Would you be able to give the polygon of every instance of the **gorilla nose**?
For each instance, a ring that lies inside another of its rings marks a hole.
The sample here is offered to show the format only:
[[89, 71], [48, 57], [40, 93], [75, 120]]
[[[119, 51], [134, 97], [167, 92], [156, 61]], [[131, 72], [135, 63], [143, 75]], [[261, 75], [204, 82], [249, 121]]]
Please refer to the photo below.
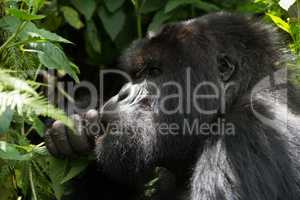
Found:
[[104, 113], [113, 111], [118, 112], [120, 108], [120, 107], [129, 106], [137, 104], [140, 100], [147, 92], [144, 88], [145, 87], [145, 83], [137, 84], [133, 84], [129, 82], [122, 87], [118, 94], [113, 97], [106, 102], [101, 108], [100, 114], [101, 113], [106, 114]]
[[124, 86], [122, 88], [119, 92], [118, 95], [118, 102], [125, 100], [130, 96], [132, 85], [133, 84], [129, 83]]
[[123, 104], [129, 104], [133, 102], [136, 98], [138, 95], [140, 86], [136, 84], [128, 83], [127, 84], [123, 86], [123, 87], [118, 94], [118, 98], [117, 102]]
[[124, 85], [121, 89], [118, 94], [109, 99], [101, 108], [101, 109], [100, 113], [105, 114], [107, 112], [116, 111], [117, 108], [118, 110], [118, 106], [119, 102], [123, 101], [125, 102], [129, 98], [131, 91], [131, 83], [127, 83], [129, 84]]

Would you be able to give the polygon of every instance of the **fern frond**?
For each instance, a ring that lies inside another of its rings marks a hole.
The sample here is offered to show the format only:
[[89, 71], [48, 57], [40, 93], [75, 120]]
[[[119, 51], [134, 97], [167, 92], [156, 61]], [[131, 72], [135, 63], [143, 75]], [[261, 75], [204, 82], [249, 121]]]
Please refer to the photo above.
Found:
[[15, 47], [7, 49], [7, 51], [1, 53], [0, 58], [0, 68], [14, 70], [18, 72], [18, 77], [27, 78], [31, 78], [34, 76], [35, 72], [38, 67], [39, 63], [36, 55], [32, 53], [28, 52], [23, 52], [19, 49]]
[[14, 90], [27, 92], [33, 95], [37, 95], [36, 91], [25, 81], [23, 80], [12, 76], [5, 70], [0, 69], [0, 85], [3, 87], [10, 89], [14, 89]]
[[39, 96], [34, 96], [30, 94], [25, 93], [21, 93], [17, 91], [7, 91], [5, 92], [0, 92], [0, 113], [2, 110], [2, 112], [9, 108], [16, 111], [19, 115], [26, 116], [32, 116], [32, 115], [49, 117], [60, 121], [70, 128], [71, 129], [73, 129], [73, 121], [65, 115], [65, 113], [61, 110], [56, 108], [52, 105], [48, 103], [47, 99], [43, 97]]

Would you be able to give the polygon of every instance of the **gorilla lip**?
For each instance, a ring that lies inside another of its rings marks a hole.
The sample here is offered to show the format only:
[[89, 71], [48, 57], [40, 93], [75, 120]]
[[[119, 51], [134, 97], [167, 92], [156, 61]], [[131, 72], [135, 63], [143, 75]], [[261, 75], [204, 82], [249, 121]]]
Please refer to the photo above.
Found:
[[150, 111], [154, 111], [154, 109], [156, 106], [157, 102], [157, 98], [156, 98], [152, 96], [143, 96], [138, 102], [138, 104], [142, 106], [145, 110]]
[[106, 133], [101, 134], [103, 135], [97, 135], [95, 138], [95, 143], [98, 144], [102, 143], [103, 140], [106, 135]]

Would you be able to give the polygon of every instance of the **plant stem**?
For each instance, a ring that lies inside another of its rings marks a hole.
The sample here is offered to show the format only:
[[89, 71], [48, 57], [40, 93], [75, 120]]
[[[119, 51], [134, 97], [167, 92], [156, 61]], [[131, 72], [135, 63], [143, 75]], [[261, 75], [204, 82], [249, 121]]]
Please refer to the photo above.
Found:
[[30, 162], [29, 167], [29, 177], [31, 189], [32, 190], [33, 200], [37, 200], [37, 197], [34, 184], [33, 180], [32, 171], [32, 166]]
[[11, 41], [13, 41], [22, 30], [24, 28], [27, 23], [26, 21], [24, 22], [23, 22], [18, 26], [16, 31], [14, 31], [16, 32], [12, 34], [0, 48], [0, 53], [9, 45]]
[[36, 40], [30, 39], [26, 39], [28, 40], [21, 41], [14, 43], [11, 44], [6, 47], [6, 48], [10, 48], [21, 45], [31, 42], [38, 42]]
[[38, 80], [37, 79], [42, 66], [42, 64], [39, 64], [38, 69], [37, 69], [34, 77], [34, 81]]
[[61, 85], [61, 84], [58, 83], [57, 86], [58, 91], [72, 103], [75, 103], [75, 100], [65, 91]]
[[132, 1], [134, 2], [134, 6], [136, 15], [137, 30], [138, 38], [142, 38], [143, 35], [142, 30], [142, 17], [140, 12], [140, 8], [141, 6], [139, 0], [135, 0], [137, 1]]
[[137, 28], [138, 38], [142, 38], [143, 34], [142, 36], [143, 33], [142, 32], [142, 19], [141, 14], [137, 13]]
[[11, 176], [12, 184], [16, 194], [18, 194], [18, 185], [16, 176], [14, 167], [9, 166], [8, 165]]
[[[300, 2], [298, 1], [296, 1], [297, 9], [297, 19], [298, 23], [300, 24], [300, 9], [299, 11], [300, 7]], [[297, 49], [297, 53], [299, 53], [300, 52], [300, 48], [298, 45]], [[300, 41], [294, 41], [296, 42], [300, 42]], [[300, 34], [300, 30], [299, 33], [297, 34]], [[300, 26], [299, 24], [299, 26], [300, 28]], [[299, 37], [300, 39], [300, 36]]]
[[24, 135], [27, 137], [34, 129], [32, 126]]

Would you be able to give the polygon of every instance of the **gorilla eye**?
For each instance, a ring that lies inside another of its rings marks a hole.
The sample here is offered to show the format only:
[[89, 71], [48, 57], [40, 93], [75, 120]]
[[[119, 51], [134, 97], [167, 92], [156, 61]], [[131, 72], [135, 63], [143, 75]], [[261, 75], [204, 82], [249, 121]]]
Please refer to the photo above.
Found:
[[161, 69], [160, 69], [156, 67], [152, 67], [148, 69], [148, 75], [152, 77], [154, 77], [158, 76], [162, 73]]
[[136, 78], [147, 77], [155, 77], [159, 76], [162, 72], [160, 68], [156, 67], [146, 67], [146, 68], [139, 70], [135, 75]]

